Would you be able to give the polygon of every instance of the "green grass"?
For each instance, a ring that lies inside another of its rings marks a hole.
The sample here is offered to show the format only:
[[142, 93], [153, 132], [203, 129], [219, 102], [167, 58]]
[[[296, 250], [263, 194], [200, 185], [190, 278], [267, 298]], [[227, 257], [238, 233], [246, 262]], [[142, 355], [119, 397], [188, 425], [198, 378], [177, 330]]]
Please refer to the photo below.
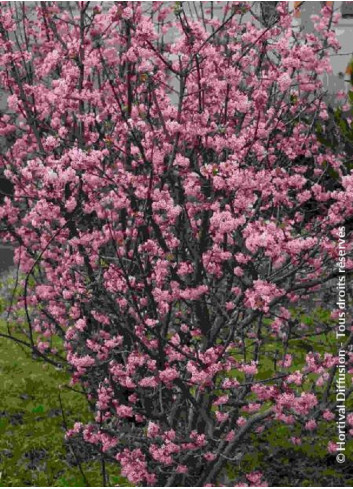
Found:
[[[73, 453], [64, 443], [65, 424], [59, 398], [60, 393], [66, 423], [70, 428], [75, 421], [89, 421], [91, 417], [86, 400], [80, 394], [61, 386], [68, 386], [68, 375], [38, 360], [33, 360], [31, 353], [11, 340], [0, 338], [0, 487], [33, 486], [87, 486]], [[90, 486], [102, 486], [101, 465], [98, 460], [87, 462], [82, 462], [81, 467]], [[111, 485], [125, 483], [119, 475], [118, 467], [114, 465], [107, 468]], [[0, 332], [6, 332], [4, 321], [0, 321]]]

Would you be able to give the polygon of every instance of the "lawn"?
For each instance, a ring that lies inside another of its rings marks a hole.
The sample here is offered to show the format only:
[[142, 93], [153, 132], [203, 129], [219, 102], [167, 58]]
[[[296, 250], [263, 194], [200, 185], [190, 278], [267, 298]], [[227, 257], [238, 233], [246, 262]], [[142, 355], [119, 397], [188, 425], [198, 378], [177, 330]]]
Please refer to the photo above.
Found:
[[[101, 465], [99, 461], [80, 461], [80, 454], [74, 453], [70, 447], [65, 445], [64, 438], [65, 426], [71, 426], [76, 421], [89, 420], [91, 416], [86, 402], [81, 394], [68, 389], [68, 375], [42, 362], [33, 360], [30, 352], [8, 339], [0, 338], [0, 486], [96, 486], [102, 486]], [[119, 477], [116, 465], [107, 468], [110, 485], [123, 485], [124, 481]], [[0, 323], [0, 332], [6, 332], [6, 325], [3, 319]]]

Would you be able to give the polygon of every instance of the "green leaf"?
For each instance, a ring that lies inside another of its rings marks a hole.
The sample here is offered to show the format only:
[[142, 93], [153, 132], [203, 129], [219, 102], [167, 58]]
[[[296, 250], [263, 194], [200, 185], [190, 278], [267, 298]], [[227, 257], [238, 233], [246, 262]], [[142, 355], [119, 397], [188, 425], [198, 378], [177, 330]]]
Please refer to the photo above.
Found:
[[40, 405], [36, 406], [36, 407], [32, 409], [32, 413], [39, 414], [44, 413], [44, 407], [43, 405]]

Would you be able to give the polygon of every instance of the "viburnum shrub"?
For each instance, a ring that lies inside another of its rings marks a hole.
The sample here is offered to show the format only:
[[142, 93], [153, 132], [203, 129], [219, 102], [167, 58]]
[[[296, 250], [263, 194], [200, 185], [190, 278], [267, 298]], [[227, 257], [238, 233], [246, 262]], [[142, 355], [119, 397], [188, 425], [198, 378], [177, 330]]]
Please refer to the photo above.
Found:
[[[299, 338], [314, 346], [312, 338], [335, 337], [337, 310], [329, 321], [303, 323], [296, 311], [319, 293], [323, 285], [337, 275], [338, 243], [345, 241], [347, 272], [353, 267], [349, 254], [352, 240], [342, 226], [353, 214], [353, 176], [340, 156], [319, 142], [314, 132], [318, 123], [328, 118], [321, 75], [330, 71], [329, 50], [339, 48], [332, 28], [336, 19], [328, 6], [314, 20], [315, 34], [294, 29], [287, 2], [280, 2], [266, 26], [251, 8], [251, 3], [229, 2], [215, 5], [161, 2], [68, 3], [36, 2], [32, 5], [2, 2], [0, 18], [0, 85], [7, 98], [8, 109], [1, 117], [1, 134], [7, 141], [0, 161], [14, 189], [1, 208], [3, 238], [17, 243], [15, 259], [26, 278], [22, 281], [23, 295], [15, 306], [27, 312], [22, 328], [27, 328], [28, 343], [37, 355], [56, 365], [69, 365], [73, 383], [82, 386], [94, 411], [94, 421], [88, 426], [78, 422], [67, 434], [72, 444], [87, 444], [109, 460], [116, 460], [130, 483], [153, 486], [203, 486], [224, 483], [227, 464], [245, 454], [252, 435], [283, 422], [304, 436], [320, 423], [333, 423], [333, 412], [337, 358], [336, 343], [325, 351], [298, 351]], [[238, 475], [231, 484], [266, 485], [260, 472]], [[347, 354], [347, 372], [352, 373], [352, 354]], [[349, 321], [344, 346], [352, 341]], [[331, 168], [338, 178], [328, 178]], [[332, 438], [328, 449], [336, 450]]]

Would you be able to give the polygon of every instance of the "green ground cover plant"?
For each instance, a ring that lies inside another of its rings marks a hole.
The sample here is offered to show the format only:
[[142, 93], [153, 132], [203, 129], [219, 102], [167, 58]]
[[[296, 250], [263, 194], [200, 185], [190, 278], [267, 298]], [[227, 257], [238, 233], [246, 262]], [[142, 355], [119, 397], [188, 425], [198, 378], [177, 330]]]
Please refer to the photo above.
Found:
[[[100, 460], [85, 460], [65, 441], [64, 436], [67, 427], [83, 417], [88, 423], [92, 417], [86, 400], [82, 394], [69, 389], [69, 378], [68, 374], [38, 360], [33, 358], [30, 350], [6, 338], [0, 338], [0, 487], [37, 486], [69, 487], [80, 486], [100, 486], [102, 482], [102, 465]], [[116, 465], [112, 469], [107, 462], [105, 465], [106, 475], [111, 485], [124, 485], [124, 479], [119, 476]], [[0, 321], [0, 333], [7, 333], [6, 319]]]

